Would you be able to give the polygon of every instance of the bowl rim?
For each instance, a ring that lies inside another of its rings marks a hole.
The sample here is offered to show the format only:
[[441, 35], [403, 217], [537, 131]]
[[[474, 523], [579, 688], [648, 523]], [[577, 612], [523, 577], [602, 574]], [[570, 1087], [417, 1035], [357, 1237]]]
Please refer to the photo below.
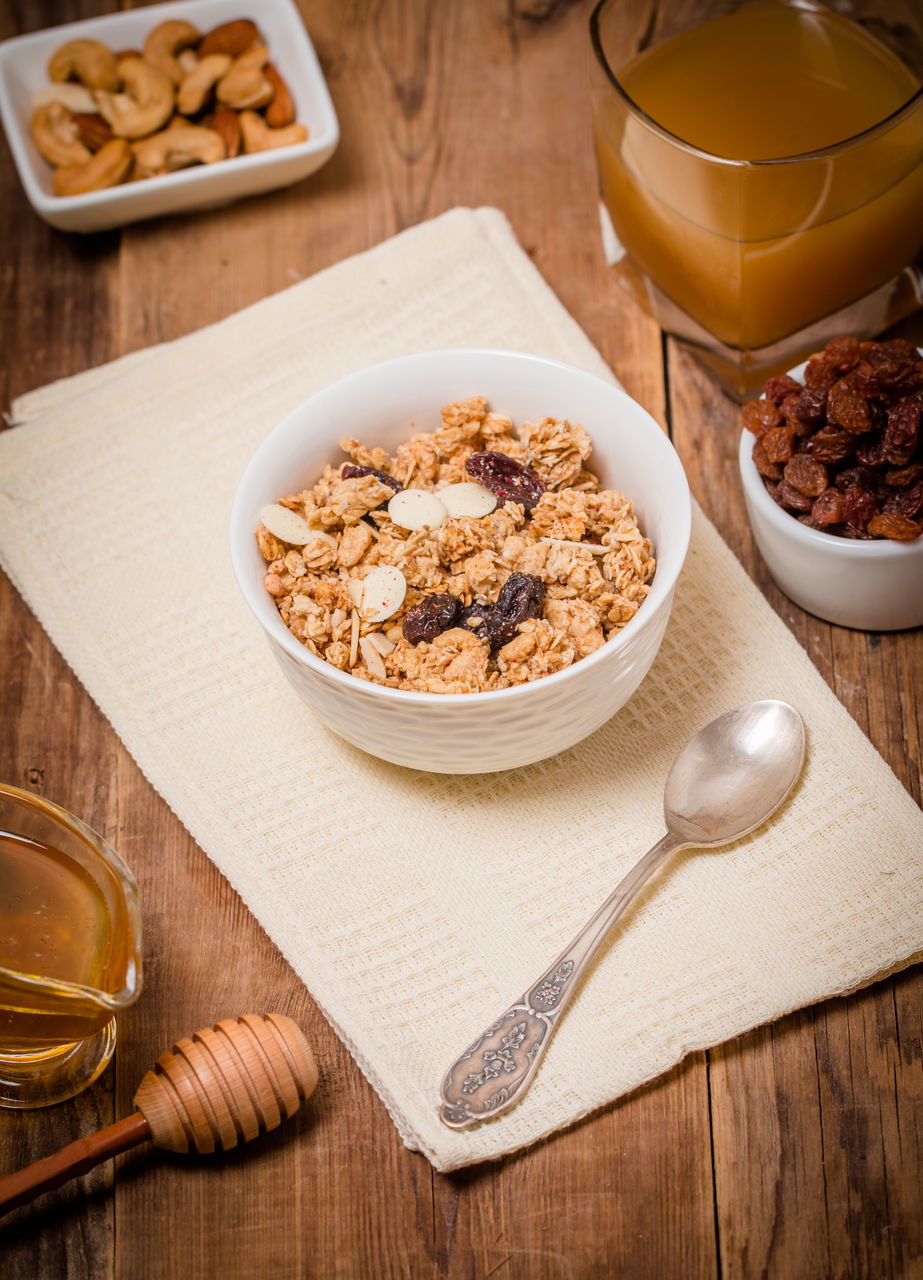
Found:
[[[683, 569], [691, 538], [692, 498], [683, 466], [669, 437], [652, 416], [620, 386], [579, 367], [547, 356], [499, 348], [451, 347], [411, 353], [363, 366], [332, 382], [304, 400], [272, 428], [251, 454], [240, 476], [231, 507], [230, 522], [231, 562], [242, 595], [269, 642], [278, 644], [287, 655], [334, 686], [387, 701], [436, 706], [470, 706], [536, 696], [538, 690], [554, 688], [581, 671], [585, 673], [628, 645], [671, 597]], [[261, 582], [253, 582], [241, 558], [244, 546], [243, 530], [253, 519], [244, 509], [244, 487], [261, 459], [272, 453], [273, 442], [288, 429], [290, 422], [314, 402], [338, 393], [346, 383], [358, 377], [373, 377], [393, 368], [444, 358], [478, 358], [538, 364], [597, 382], [642, 414], [665, 447], [663, 455], [665, 465], [673, 467], [681, 485], [682, 503], [676, 568], [669, 583], [655, 571], [651, 594], [658, 592], [650, 610], [642, 615], [644, 607], [651, 603], [651, 595], [615, 637], [565, 669], [533, 681], [506, 688], [456, 694], [446, 694], [393, 688], [356, 678], [312, 654], [294, 638], [276, 611], [274, 628], [271, 632], [253, 604], [263, 590]]]
[[[792, 515], [781, 508], [768, 493], [752, 457], [757, 438], [746, 427], [742, 427], [739, 441], [738, 456], [739, 471], [746, 498], [769, 525], [783, 537], [800, 542], [805, 547], [819, 552], [828, 551], [836, 555], [854, 557], [868, 561], [909, 558], [923, 551], [923, 534], [911, 541], [903, 542], [891, 539], [864, 540], [847, 538], [813, 529], [801, 523]], [[791, 377], [801, 381], [807, 362], [806, 360], [788, 372]]]
[[[199, 9], [227, 6], [228, 20], [239, 13], [230, 0], [167, 0], [144, 8], [120, 10], [14, 36], [0, 42], [0, 117], [21, 183], [31, 204], [38, 211], [58, 214], [126, 204], [139, 198], [139, 192], [158, 192], [209, 185], [228, 172], [229, 160], [194, 166], [146, 179], [141, 183], [129, 183], [69, 196], [58, 196], [43, 189], [27, 149], [28, 129], [23, 125], [8, 93], [5, 65], [24, 47], [79, 38], [89, 38], [113, 24], [136, 23], [142, 19], [152, 24], [181, 10], [192, 20]], [[290, 47], [303, 75], [308, 76], [319, 101], [321, 127], [303, 142], [270, 151], [233, 157], [233, 173], [253, 173], [289, 165], [292, 161], [335, 150], [339, 142], [339, 124], [326, 81], [307, 29], [293, 0], [259, 0], [261, 14], [273, 7], [296, 32]]]

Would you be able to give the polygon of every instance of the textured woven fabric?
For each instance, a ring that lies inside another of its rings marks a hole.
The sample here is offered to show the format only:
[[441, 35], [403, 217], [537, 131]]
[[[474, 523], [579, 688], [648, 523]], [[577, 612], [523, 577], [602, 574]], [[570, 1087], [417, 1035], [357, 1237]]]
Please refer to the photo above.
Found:
[[[454, 345], [510, 347], [557, 357], [610, 377], [596, 351], [544, 284], [496, 210], [454, 210], [201, 332], [24, 397], [14, 408], [23, 425], [0, 435], [0, 552], [5, 569], [149, 778], [278, 944], [381, 1095], [405, 1141], [445, 1171], [532, 1143], [663, 1072], [685, 1055], [907, 963], [923, 946], [923, 816], [699, 511], [665, 642], [651, 674], [624, 710], [584, 743], [552, 761], [488, 777], [428, 775], [381, 763], [342, 742], [316, 722], [285, 685], [231, 577], [226, 525], [235, 484], [251, 451], [276, 422], [306, 396], [349, 370], [405, 352]], [[632, 908], [577, 994], [526, 1097], [516, 1109], [470, 1132], [449, 1132], [437, 1118], [440, 1078], [451, 1060], [542, 971], [630, 866], [662, 833], [662, 786], [674, 756], [692, 732], [724, 709], [760, 697], [785, 697], [802, 711], [809, 730], [808, 760], [798, 790], [770, 824], [722, 851], [681, 853]]]

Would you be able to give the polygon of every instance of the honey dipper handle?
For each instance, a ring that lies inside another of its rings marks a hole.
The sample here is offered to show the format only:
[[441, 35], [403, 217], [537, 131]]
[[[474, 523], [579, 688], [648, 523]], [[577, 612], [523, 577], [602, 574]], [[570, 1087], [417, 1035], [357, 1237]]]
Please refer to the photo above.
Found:
[[98, 1164], [150, 1139], [150, 1127], [139, 1111], [85, 1138], [80, 1139], [66, 1146], [53, 1155], [35, 1162], [23, 1169], [0, 1178], [0, 1216], [87, 1172]]

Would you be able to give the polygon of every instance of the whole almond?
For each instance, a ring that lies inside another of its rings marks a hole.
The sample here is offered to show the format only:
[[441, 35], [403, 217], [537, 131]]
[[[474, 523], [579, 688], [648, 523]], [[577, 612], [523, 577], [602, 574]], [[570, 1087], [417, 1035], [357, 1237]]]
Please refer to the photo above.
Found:
[[238, 113], [230, 107], [218, 104], [205, 122], [211, 128], [220, 134], [225, 143], [228, 159], [238, 155], [241, 147], [241, 132]]
[[291, 94], [286, 83], [272, 62], [266, 64], [263, 70], [264, 77], [270, 82], [274, 90], [274, 94], [265, 111], [265, 118], [268, 125], [273, 128], [283, 127], [292, 123], [295, 117], [294, 106]]
[[72, 117], [79, 139], [93, 152], [99, 151], [113, 136], [112, 129], [108, 123], [101, 115], [93, 113], [75, 113]]
[[224, 53], [236, 58], [260, 40], [259, 30], [250, 19], [237, 19], [222, 24], [208, 32], [203, 36], [196, 50], [201, 57], [214, 53]]

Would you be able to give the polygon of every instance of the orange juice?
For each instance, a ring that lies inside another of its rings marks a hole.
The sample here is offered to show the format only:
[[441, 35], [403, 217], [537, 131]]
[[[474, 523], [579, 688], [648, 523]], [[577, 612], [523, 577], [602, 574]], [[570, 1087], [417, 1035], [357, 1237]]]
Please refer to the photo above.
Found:
[[596, 140], [602, 195], [620, 242], [651, 283], [697, 326], [733, 350], [764, 350], [874, 291], [911, 263], [923, 244], [923, 98], [908, 106], [921, 84], [897, 56], [856, 24], [818, 5], [767, 0], [678, 34], [609, 73], [619, 82], [596, 100]]

